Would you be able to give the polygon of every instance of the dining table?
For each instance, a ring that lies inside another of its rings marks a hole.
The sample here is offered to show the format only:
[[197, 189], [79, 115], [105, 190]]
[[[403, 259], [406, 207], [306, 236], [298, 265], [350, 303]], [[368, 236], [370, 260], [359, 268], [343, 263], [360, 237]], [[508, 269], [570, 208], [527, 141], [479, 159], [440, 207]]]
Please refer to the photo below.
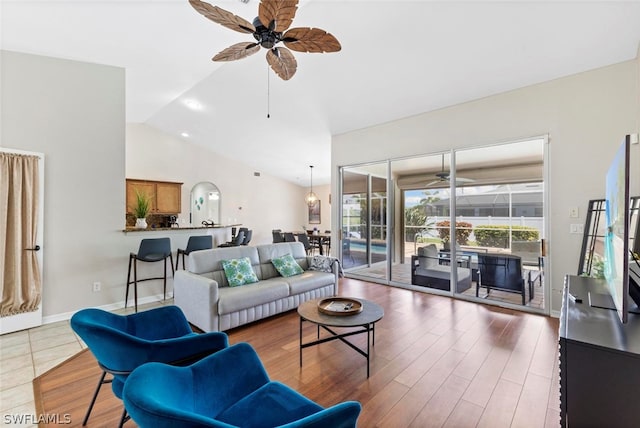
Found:
[[331, 233], [308, 233], [307, 235], [309, 240], [313, 246], [319, 248], [319, 255], [324, 255], [324, 247], [326, 246], [328, 252], [330, 248], [331, 240]]

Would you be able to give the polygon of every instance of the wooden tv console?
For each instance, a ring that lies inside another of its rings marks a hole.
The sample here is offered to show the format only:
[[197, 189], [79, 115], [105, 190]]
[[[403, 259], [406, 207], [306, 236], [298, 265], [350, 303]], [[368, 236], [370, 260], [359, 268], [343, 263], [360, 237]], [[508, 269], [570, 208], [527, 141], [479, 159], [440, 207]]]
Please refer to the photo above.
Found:
[[[630, 313], [628, 323], [622, 325], [616, 311], [589, 306], [589, 292], [600, 293], [607, 293], [605, 281], [591, 278], [575, 276], [566, 276], [565, 281], [559, 331], [561, 427], [638, 427], [640, 423], [640, 407], [637, 400], [640, 395], [640, 315]], [[569, 293], [583, 302], [579, 303], [570, 298]]]

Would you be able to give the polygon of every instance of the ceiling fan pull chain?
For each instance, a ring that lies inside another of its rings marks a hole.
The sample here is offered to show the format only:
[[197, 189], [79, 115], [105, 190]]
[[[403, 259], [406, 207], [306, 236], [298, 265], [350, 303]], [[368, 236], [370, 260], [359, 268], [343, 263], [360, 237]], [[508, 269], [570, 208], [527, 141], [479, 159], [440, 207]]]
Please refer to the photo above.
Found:
[[266, 68], [267, 70], [267, 118], [270, 118], [270, 74], [269, 67], [268, 64]]

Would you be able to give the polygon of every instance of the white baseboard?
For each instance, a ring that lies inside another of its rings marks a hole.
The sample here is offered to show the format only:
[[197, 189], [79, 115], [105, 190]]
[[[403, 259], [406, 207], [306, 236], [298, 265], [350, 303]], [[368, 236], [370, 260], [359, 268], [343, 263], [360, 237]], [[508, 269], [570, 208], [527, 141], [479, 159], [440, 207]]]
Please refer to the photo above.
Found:
[[[43, 325], [54, 323], [56, 322], [69, 320], [76, 311], [63, 313], [43, 317]], [[159, 302], [163, 301], [163, 295], [157, 295], [149, 296], [138, 299], [138, 306], [151, 303]], [[108, 311], [113, 311], [124, 308], [124, 300], [122, 301], [96, 307], [96, 308]], [[134, 307], [133, 299], [129, 299], [127, 306], [129, 309]], [[172, 299], [173, 295], [168, 292], [167, 300]]]
[[6, 334], [39, 326], [42, 324], [42, 303], [40, 303], [37, 310], [4, 317], [0, 318], [0, 335]]

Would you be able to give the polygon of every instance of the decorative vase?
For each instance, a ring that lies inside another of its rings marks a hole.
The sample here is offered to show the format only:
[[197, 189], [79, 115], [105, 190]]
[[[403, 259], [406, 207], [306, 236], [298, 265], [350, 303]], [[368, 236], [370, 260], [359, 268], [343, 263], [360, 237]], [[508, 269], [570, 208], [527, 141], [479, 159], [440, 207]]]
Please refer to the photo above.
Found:
[[136, 221], [135, 227], [139, 229], [146, 229], [147, 227], [147, 225], [146, 218], [137, 218]]

